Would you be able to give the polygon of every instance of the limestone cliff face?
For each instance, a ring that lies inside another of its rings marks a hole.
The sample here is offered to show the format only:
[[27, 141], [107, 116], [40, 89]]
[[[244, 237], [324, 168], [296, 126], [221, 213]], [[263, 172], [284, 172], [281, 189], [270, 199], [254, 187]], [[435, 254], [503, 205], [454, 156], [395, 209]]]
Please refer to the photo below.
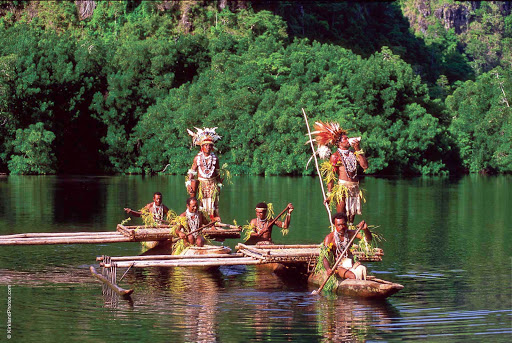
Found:
[[467, 31], [469, 24], [470, 7], [471, 5], [470, 3], [466, 4], [445, 4], [440, 8], [436, 9], [434, 12], [435, 17], [443, 22], [446, 30], [453, 28], [456, 34], [460, 34]]
[[[471, 21], [474, 20], [472, 14], [481, 7], [481, 1], [472, 1], [452, 3], [435, 4], [430, 0], [413, 0], [404, 2], [403, 9], [404, 14], [408, 19], [412, 28], [425, 34], [429, 26], [434, 24], [436, 19], [442, 22], [444, 26], [447, 30], [453, 28], [457, 34], [463, 34], [469, 29]], [[492, 1], [491, 3], [497, 6], [499, 12], [502, 16], [506, 16], [510, 14], [512, 10], [512, 2], [504, 1]]]

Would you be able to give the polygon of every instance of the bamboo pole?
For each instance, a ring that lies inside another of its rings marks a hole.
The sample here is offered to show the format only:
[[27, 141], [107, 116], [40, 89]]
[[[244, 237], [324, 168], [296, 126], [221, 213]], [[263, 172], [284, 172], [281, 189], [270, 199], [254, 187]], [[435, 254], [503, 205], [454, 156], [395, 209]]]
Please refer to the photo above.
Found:
[[319, 252], [315, 253], [316, 252], [293, 252], [295, 253], [289, 252], [291, 253], [274, 253], [267, 255], [266, 254], [267, 258], [280, 257], [291, 257], [289, 258], [298, 257], [315, 257], [319, 256]]
[[257, 253], [251, 251], [247, 249], [240, 249], [242, 250], [238, 250], [243, 254], [260, 260], [264, 260], [267, 259], [263, 256]]
[[238, 245], [251, 249], [253, 248], [260, 249], [299, 249], [303, 248], [307, 249], [312, 248], [320, 248], [320, 244], [302, 245], [274, 245], [270, 244], [266, 245], [247, 245], [242, 243], [238, 243]]
[[253, 265], [265, 263], [259, 260], [256, 260], [250, 257], [242, 257], [240, 258], [227, 259], [222, 261], [205, 261], [201, 260], [187, 261], [180, 260], [170, 261], [125, 261], [115, 262], [118, 268], [127, 268], [133, 264], [133, 267], [141, 268], [146, 267], [206, 267], [221, 266], [244, 265]]
[[122, 288], [115, 284], [114, 284], [107, 279], [102, 275], [98, 273], [97, 272], [93, 266], [90, 266], [90, 270], [92, 275], [102, 282], [104, 283], [119, 295], [124, 297], [128, 297], [133, 293], [133, 289], [129, 289], [127, 290]]
[[0, 240], [4, 239], [5, 238], [27, 238], [48, 237], [71, 236], [80, 236], [87, 235], [102, 234], [106, 235], [108, 234], [117, 235], [119, 234], [115, 231], [111, 231], [107, 232], [70, 232], [48, 233], [42, 233], [44, 232], [36, 233], [26, 233], [6, 235], [0, 235]]
[[[230, 258], [243, 257], [243, 255], [238, 253], [233, 254], [216, 254], [194, 255], [187, 256], [181, 255], [149, 255], [129, 256], [125, 256], [111, 257], [111, 261], [132, 261], [153, 260], [169, 260], [192, 259], [202, 259], [219, 257], [222, 258]], [[103, 257], [101, 256], [96, 258], [97, 261], [103, 261]]]
[[7, 237], [9, 238], [0, 237], [0, 242], [3, 241], [7, 242], [12, 241], [16, 241], [49, 240], [73, 239], [83, 240], [84, 239], [92, 239], [115, 238], [126, 238], [122, 235], [118, 234], [111, 234], [107, 235], [89, 235], [69, 236], [65, 235], [57, 236], [46, 236], [18, 238], [14, 237], [15, 238]]
[[305, 112], [303, 108], [302, 107], [302, 112], [303, 112], [306, 124], [308, 130], [308, 134], [310, 139], [309, 141], [311, 146], [316, 167], [321, 187], [323, 198], [323, 202], [325, 206], [328, 213], [330, 226], [331, 225], [332, 227], [332, 217], [331, 212], [329, 206], [325, 203], [326, 197], [326, 196], [323, 183], [316, 156], [316, 152], [314, 147], [310, 129], [307, 117]]
[[72, 238], [45, 239], [18, 239], [6, 240], [0, 241], [0, 246], [9, 245], [43, 245], [66, 244], [89, 244], [108, 243], [131, 242], [133, 241], [130, 238], [122, 236], [120, 237], [109, 237], [92, 239]]

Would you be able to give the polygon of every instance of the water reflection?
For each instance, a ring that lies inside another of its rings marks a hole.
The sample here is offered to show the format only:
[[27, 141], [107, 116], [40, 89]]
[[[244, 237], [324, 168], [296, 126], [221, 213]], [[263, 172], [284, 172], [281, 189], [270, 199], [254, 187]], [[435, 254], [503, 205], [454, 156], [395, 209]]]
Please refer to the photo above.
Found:
[[393, 319], [399, 317], [399, 312], [386, 301], [368, 301], [346, 297], [338, 297], [334, 299], [320, 298], [315, 305], [315, 310], [318, 316], [318, 328], [319, 334], [329, 342], [365, 342], [368, 337], [374, 337], [378, 332], [376, 325], [384, 326], [391, 323]]
[[[120, 300], [115, 307], [106, 308], [101, 297], [101, 285], [91, 277], [87, 268], [98, 255], [137, 255], [141, 246], [136, 243], [47, 246], [1, 247], [0, 252], [0, 292], [9, 284], [13, 286], [17, 325], [27, 341], [52, 342], [51, 337], [90, 336], [92, 341], [110, 337], [115, 341], [143, 341], [151, 337], [158, 341], [292, 341], [296, 342], [385, 340], [479, 341], [483, 339], [506, 342], [510, 340], [511, 301], [510, 270], [512, 236], [510, 232], [512, 197], [510, 175], [491, 178], [468, 176], [457, 180], [435, 178], [413, 179], [381, 179], [366, 177], [361, 186], [368, 191], [363, 211], [368, 222], [377, 225], [387, 241], [381, 243], [385, 253], [383, 262], [367, 264], [368, 269], [378, 277], [403, 284], [405, 288], [383, 304], [340, 297], [331, 299], [312, 297], [304, 284], [292, 279], [282, 279], [269, 272], [250, 267], [230, 272], [205, 273], [177, 268], [154, 268], [131, 270], [120, 285], [126, 288], [134, 288], [133, 304]], [[73, 231], [82, 228], [100, 231], [114, 231], [117, 223], [126, 217], [121, 208], [142, 206], [150, 201], [154, 191], [161, 190], [167, 207], [184, 210], [185, 193], [182, 176], [130, 177], [9, 177], [0, 179], [0, 233], [45, 232]], [[228, 221], [233, 218], [242, 224], [254, 216], [254, 204], [263, 200], [275, 202], [276, 208], [283, 207], [291, 200], [296, 208], [288, 236], [274, 235], [277, 243], [304, 244], [319, 243], [327, 232], [327, 216], [323, 207], [317, 178], [234, 177], [234, 186], [226, 186], [221, 197], [221, 215]], [[51, 332], [47, 339], [36, 332]], [[225, 241], [232, 247], [237, 242]]]

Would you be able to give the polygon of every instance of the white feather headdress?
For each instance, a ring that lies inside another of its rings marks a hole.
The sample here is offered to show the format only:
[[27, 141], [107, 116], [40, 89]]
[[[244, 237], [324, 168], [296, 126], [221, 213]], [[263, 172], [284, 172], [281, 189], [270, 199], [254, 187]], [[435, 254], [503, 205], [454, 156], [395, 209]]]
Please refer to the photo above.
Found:
[[217, 127], [211, 128], [206, 128], [200, 129], [195, 127], [196, 131], [198, 132], [194, 132], [188, 129], [187, 130], [187, 131], [191, 137], [192, 136], [194, 146], [195, 145], [202, 145], [208, 143], [214, 144], [213, 143], [222, 138], [214, 131], [218, 128]]

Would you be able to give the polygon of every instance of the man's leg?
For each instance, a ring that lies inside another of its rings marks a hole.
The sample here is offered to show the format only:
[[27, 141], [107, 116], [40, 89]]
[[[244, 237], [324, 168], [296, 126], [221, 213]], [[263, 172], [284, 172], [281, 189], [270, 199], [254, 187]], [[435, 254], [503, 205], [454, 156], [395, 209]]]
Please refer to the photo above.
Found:
[[355, 274], [347, 269], [346, 269], [342, 267], [338, 267], [337, 271], [336, 271], [339, 276], [343, 279], [356, 279], [356, 278]]

